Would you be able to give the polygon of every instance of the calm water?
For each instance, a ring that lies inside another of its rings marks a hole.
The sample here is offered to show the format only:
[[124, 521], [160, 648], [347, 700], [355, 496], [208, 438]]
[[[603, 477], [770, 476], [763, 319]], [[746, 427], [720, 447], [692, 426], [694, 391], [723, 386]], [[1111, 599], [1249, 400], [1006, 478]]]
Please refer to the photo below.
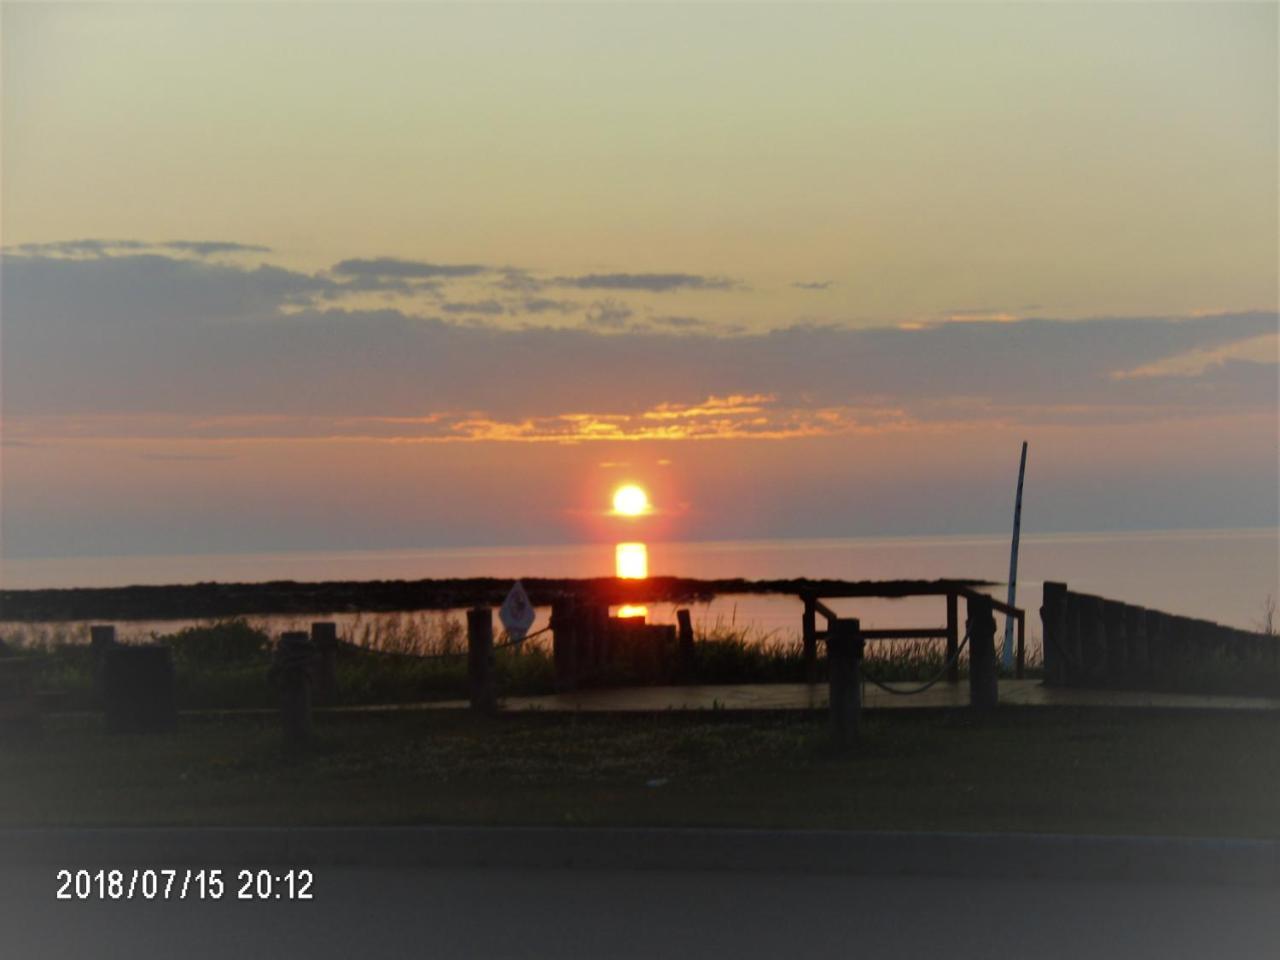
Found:
[[[1043, 580], [1064, 580], [1073, 588], [1171, 612], [1201, 617], [1244, 628], [1256, 627], [1269, 594], [1280, 598], [1280, 529], [1263, 529], [1023, 536], [1020, 559], [1018, 605], [1028, 610], [1028, 635], [1039, 636], [1038, 607]], [[10, 588], [179, 583], [212, 580], [233, 581], [379, 579], [481, 576], [600, 576], [614, 573], [615, 544], [577, 546], [167, 557], [127, 557], [3, 561], [3, 583]], [[967, 577], [1004, 581], [1007, 577], [1008, 535], [959, 537], [800, 540], [648, 544], [648, 573], [704, 577], [784, 578], [801, 576], [864, 579]], [[787, 597], [728, 596], [694, 607], [695, 620], [711, 626], [718, 620], [757, 628], [782, 640], [798, 631], [800, 603]], [[831, 605], [841, 612], [861, 617], [866, 626], [937, 626], [944, 620], [944, 602], [939, 598], [896, 601], [837, 601]], [[674, 621], [672, 606], [652, 603], [647, 610], [651, 622]], [[127, 634], [175, 627], [169, 624], [121, 624]], [[537, 627], [545, 623], [546, 611], [540, 611]], [[1004, 586], [990, 591], [1003, 599]]]

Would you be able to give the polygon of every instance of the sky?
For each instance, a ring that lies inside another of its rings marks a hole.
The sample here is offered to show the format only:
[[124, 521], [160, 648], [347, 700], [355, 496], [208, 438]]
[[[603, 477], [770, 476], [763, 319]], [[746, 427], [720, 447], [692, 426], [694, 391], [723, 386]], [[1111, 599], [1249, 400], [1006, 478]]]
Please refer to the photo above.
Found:
[[625, 480], [646, 485], [656, 508], [643, 534], [657, 540], [997, 532], [1008, 529], [1020, 441], [1029, 441], [1028, 528], [1037, 532], [1275, 526], [1279, 521], [1277, 6], [1271, 4], [623, 5], [3, 4], [0, 326], [0, 551], [12, 558], [558, 543], [609, 540], [608, 493]]

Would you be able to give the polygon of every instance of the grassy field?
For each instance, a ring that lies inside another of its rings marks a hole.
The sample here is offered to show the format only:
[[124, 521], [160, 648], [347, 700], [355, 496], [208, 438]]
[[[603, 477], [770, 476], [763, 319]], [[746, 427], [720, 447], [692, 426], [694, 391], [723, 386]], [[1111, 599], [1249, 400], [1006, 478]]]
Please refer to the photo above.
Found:
[[713, 713], [623, 717], [526, 713], [490, 719], [437, 711], [330, 714], [319, 717], [315, 750], [305, 757], [285, 757], [274, 717], [185, 718], [172, 735], [106, 736], [97, 717], [48, 718], [43, 737], [0, 744], [0, 821], [3, 825], [440, 823], [686, 825], [1280, 836], [1280, 722], [1271, 714], [1005, 708], [978, 724], [960, 713], [895, 711], [868, 715], [865, 743], [848, 756], [830, 752], [823, 719], [799, 714], [766, 718]]

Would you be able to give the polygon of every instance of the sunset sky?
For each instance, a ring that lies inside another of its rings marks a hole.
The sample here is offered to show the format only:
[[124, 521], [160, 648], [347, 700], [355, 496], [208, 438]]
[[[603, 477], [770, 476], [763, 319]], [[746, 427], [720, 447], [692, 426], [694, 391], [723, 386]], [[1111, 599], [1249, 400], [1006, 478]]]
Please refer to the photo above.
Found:
[[1274, 4], [864, 5], [5, 5], [3, 9], [2, 552], [13, 557], [562, 543], [610, 538], [601, 516], [617, 483], [640, 482], [654, 502], [646, 537], [692, 539], [969, 533], [1007, 530], [1020, 440], [1031, 442], [1028, 493], [1036, 531], [1276, 526], [1279, 521], [1277, 8]]

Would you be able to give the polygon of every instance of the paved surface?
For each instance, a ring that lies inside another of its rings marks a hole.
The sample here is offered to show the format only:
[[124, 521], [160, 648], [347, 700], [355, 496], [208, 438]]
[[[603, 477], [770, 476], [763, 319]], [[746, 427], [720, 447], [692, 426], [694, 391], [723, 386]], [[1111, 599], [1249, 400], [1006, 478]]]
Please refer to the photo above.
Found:
[[1272, 958], [1280, 936], [1280, 892], [1273, 888], [1148, 884], [984, 881], [928, 878], [872, 878], [802, 875], [610, 870], [317, 868], [311, 902], [236, 901], [234, 882], [221, 901], [142, 902], [56, 901], [54, 870], [0, 867], [0, 948], [14, 958], [276, 957], [337, 958], [367, 957], [494, 958], [762, 958], [805, 957], [1072, 958], [1144, 960]]
[[[784, 710], [827, 709], [827, 686], [779, 683], [700, 686], [664, 686], [603, 689], [539, 696], [503, 697], [502, 704], [508, 710], [631, 712], [678, 710]], [[1000, 703], [1028, 706], [1078, 706], [1280, 710], [1280, 699], [1164, 693], [1047, 688], [1038, 679], [1002, 680], [999, 684]], [[943, 681], [924, 692], [910, 696], [890, 694], [871, 684], [864, 685], [864, 707], [871, 709], [964, 707], [969, 702], [967, 681], [952, 685]], [[387, 709], [455, 709], [467, 707], [466, 701], [456, 700], [393, 706]], [[914, 690], [919, 684], [907, 683], [889, 685], [900, 690]]]

